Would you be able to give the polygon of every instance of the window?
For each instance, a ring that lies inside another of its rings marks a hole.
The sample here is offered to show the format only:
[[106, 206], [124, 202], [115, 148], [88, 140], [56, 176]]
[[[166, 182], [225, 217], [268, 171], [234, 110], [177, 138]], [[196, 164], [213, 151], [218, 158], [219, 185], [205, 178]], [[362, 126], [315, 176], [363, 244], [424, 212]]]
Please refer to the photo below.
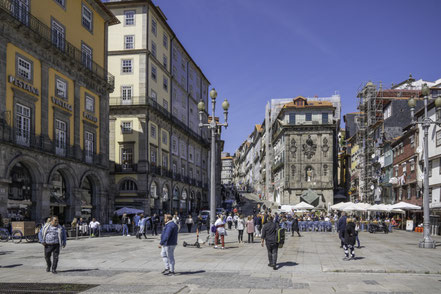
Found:
[[439, 174], [441, 174], [441, 157], [439, 160], [439, 167], [438, 165], [439, 169]]
[[410, 170], [411, 172], [415, 170], [415, 162], [413, 159], [410, 163]]
[[91, 163], [93, 162], [94, 146], [94, 134], [86, 131], [85, 134], [85, 154], [86, 162]]
[[135, 191], [137, 190], [137, 186], [135, 182], [132, 180], [124, 180], [120, 185], [120, 190], [123, 191]]
[[87, 67], [88, 69], [92, 69], [92, 59], [93, 61], [92, 53], [92, 49], [88, 46], [83, 43], [81, 47], [82, 49], [82, 59], [83, 65]]
[[93, 14], [91, 10], [83, 4], [82, 7], [82, 24], [88, 31], [92, 32], [93, 30]]
[[154, 102], [157, 102], [157, 94], [152, 88], [151, 90], [151, 97]]
[[156, 164], [157, 160], [156, 161], [157, 157], [157, 152], [156, 148], [152, 147], [151, 148], [150, 157], [150, 161], [152, 164]]
[[395, 177], [398, 177], [398, 171], [399, 167], [397, 165], [394, 169], [395, 175]]
[[134, 35], [127, 35], [125, 36], [124, 37], [124, 49], [134, 49]]
[[54, 46], [63, 51], [64, 51], [65, 41], [65, 30], [63, 26], [56, 21], [54, 20], [53, 19], [51, 23], [52, 29], [51, 28], [52, 34], [52, 42], [54, 45]]
[[152, 124], [151, 125], [151, 130], [150, 128], [151, 133], [151, 137], [154, 138], [156, 138], [156, 126]]
[[163, 102], [163, 106], [167, 111], [168, 109], [168, 101], [164, 99]]
[[414, 148], [415, 146], [415, 138], [412, 134], [410, 137], [410, 144], [411, 148]]
[[66, 130], [67, 130], [65, 122], [57, 119], [56, 122], [56, 143], [56, 154], [58, 155], [65, 156], [66, 148]]
[[152, 55], [156, 58], [157, 56], [156, 51], [157, 53], [156, 46], [156, 45], [154, 41], [152, 41], [151, 44], [151, 51]]
[[55, 96], [56, 96], [63, 99], [67, 99], [67, 82], [64, 80], [58, 77], [56, 77], [55, 80], [56, 80], [55, 84], [56, 84], [55, 92]]
[[95, 103], [94, 98], [86, 94], [85, 99], [85, 106], [86, 110], [90, 112], [94, 112]]
[[312, 121], [312, 114], [310, 113], [306, 113], [306, 119], [304, 120], [308, 121]]
[[406, 174], [407, 174], [407, 164], [405, 163], [402, 164], [403, 175]]
[[165, 145], [167, 145], [168, 140], [167, 137], [168, 137], [167, 132], [163, 131], [162, 132], [162, 143]]
[[384, 114], [384, 119], [386, 119], [390, 117], [391, 117], [392, 113], [392, 105], [390, 104], [384, 109], [383, 116]]
[[152, 65], [151, 68], [151, 77], [155, 82], [157, 79], [157, 70], [156, 66]]
[[172, 151], [176, 156], [178, 153], [177, 140], [176, 138], [172, 138]]
[[410, 186], [408, 186], [407, 189], [407, 199], [411, 199], [412, 194], [411, 196], [411, 190], [412, 190]]
[[164, 168], [168, 168], [168, 154], [163, 154], [162, 159], [162, 165]]
[[163, 55], [163, 64], [165, 68], [168, 68], [168, 60], [166, 55]]
[[177, 166], [176, 162], [173, 162], [173, 167], [172, 168], [173, 174], [174, 176], [177, 172]]
[[177, 52], [176, 48], [173, 48], [172, 52], [173, 58], [176, 62], [177, 60]]
[[163, 89], [166, 91], [168, 91], [168, 79], [165, 77], [163, 77]]
[[29, 146], [30, 142], [30, 137], [31, 117], [31, 109], [20, 104], [16, 104], [16, 141], [17, 143], [22, 145]]
[[157, 23], [155, 19], [152, 19], [151, 30], [154, 35], [157, 36]]
[[121, 87], [122, 100], [122, 104], [125, 105], [130, 105], [132, 104], [132, 100], [133, 88], [132, 86], [127, 86], [127, 85]]
[[65, 8], [65, 0], [55, 0], [55, 2], [56, 2], [64, 8]]
[[31, 81], [32, 79], [32, 63], [28, 61], [23, 58], [19, 57], [17, 57], [17, 76]]
[[168, 46], [168, 37], [164, 32], [163, 37], [163, 45], [167, 50]]
[[126, 26], [127, 26], [135, 25], [135, 11], [131, 10], [132, 11], [125, 11], [125, 20], [124, 22]]
[[294, 113], [290, 113], [289, 116], [289, 124], [291, 125], [295, 125], [296, 123], [296, 114]]
[[184, 176], [185, 176], [185, 167], [181, 167], [181, 175]]
[[130, 133], [132, 133], [132, 122], [130, 121], [125, 121], [121, 123], [121, 130], [123, 134]]
[[437, 147], [441, 146], [441, 130], [440, 130], [436, 132], [436, 147]]
[[432, 188], [429, 188], [429, 203], [432, 203]]
[[328, 124], [329, 120], [329, 116], [328, 118], [329, 114], [327, 113], [322, 113], [322, 124]]
[[[30, 24], [29, 23], [29, 0], [23, 0], [19, 1], [15, 1], [9, 1], [11, 12], [12, 12], [14, 17], [22, 23], [26, 25]], [[12, 2], [12, 6], [11, 3], [11, 2]]]
[[432, 160], [430, 160], [428, 166], [428, 172], [430, 178], [432, 175]]
[[133, 69], [132, 64], [132, 60], [130, 59], [122, 59], [122, 73], [132, 73]]
[[121, 152], [120, 152], [122, 167], [124, 169], [128, 169], [132, 168], [133, 162], [133, 146], [131, 145], [123, 145], [121, 148]]

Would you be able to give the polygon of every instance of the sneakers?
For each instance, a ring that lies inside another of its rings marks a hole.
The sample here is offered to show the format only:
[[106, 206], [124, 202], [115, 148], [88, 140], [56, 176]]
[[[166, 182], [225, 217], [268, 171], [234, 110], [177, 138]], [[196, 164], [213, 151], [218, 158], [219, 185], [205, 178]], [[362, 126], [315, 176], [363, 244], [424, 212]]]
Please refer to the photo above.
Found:
[[50, 266], [46, 268], [46, 272], [50, 272], [51, 270]]
[[351, 259], [349, 257], [345, 257], [344, 256], [343, 261], [349, 261]]
[[175, 274], [175, 272], [173, 271], [169, 271], [168, 275], [170, 276], [174, 276]]
[[168, 275], [170, 273], [169, 269], [164, 269], [161, 273], [164, 275]]
[[130, 236], [130, 234], [126, 235], [129, 236]]
[[218, 246], [216, 245], [215, 244], [214, 249], [218, 249]]
[[277, 270], [277, 265], [273, 265], [273, 270]]
[[223, 250], [226, 248], [224, 247], [220, 248]]

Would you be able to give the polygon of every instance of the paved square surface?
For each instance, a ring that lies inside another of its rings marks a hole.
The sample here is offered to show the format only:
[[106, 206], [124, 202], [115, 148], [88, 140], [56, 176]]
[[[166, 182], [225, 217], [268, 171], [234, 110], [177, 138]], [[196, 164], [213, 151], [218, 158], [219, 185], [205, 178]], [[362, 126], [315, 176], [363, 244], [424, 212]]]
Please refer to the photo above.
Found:
[[[279, 269], [275, 271], [267, 266], [267, 258], [266, 249], [261, 248], [258, 237], [253, 244], [237, 243], [237, 231], [228, 231], [226, 250], [221, 250], [203, 245], [201, 249], [181, 246], [183, 241], [195, 242], [195, 234], [181, 233], [179, 237], [179, 245], [175, 251], [177, 275], [164, 277], [161, 273], [163, 266], [158, 246], [159, 237], [150, 237], [146, 240], [139, 240], [134, 237], [110, 236], [89, 239], [69, 240], [67, 246], [60, 254], [59, 275], [46, 273], [42, 246], [37, 243], [0, 243], [0, 283], [66, 283], [99, 285], [88, 290], [83, 293], [440, 293], [441, 285], [441, 246], [437, 249], [419, 249], [417, 245], [421, 234], [397, 231], [388, 235], [361, 233], [362, 249], [356, 249], [357, 260], [343, 261], [343, 253], [336, 233], [305, 232], [301, 238], [288, 236], [285, 246], [279, 250]], [[441, 238], [435, 238], [440, 243]], [[204, 232], [202, 238], [207, 237]]]

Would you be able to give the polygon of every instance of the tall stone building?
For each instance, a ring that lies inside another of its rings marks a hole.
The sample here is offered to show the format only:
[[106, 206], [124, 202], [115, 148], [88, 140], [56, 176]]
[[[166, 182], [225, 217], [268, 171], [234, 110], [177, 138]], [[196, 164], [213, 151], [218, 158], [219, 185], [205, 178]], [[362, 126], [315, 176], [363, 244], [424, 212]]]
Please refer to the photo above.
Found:
[[108, 94], [114, 90], [114, 77], [107, 72], [107, 53], [106, 42], [108, 26], [119, 22], [112, 13], [98, 0], [71, 1], [65, 0], [23, 0], [19, 1], [7, 0], [0, 3], [0, 215], [11, 220], [33, 220], [39, 222], [54, 214], [59, 216], [61, 223], [71, 222], [74, 217], [96, 217], [102, 222], [106, 222], [111, 211], [108, 169]]
[[[207, 128], [200, 129], [197, 103], [202, 99], [207, 106], [209, 82], [168, 24], [164, 13], [151, 0], [139, 1], [108, 1], [106, 5], [122, 23], [109, 29], [109, 67], [116, 76], [115, 92], [110, 96], [110, 159], [114, 166], [111, 170], [116, 192], [115, 208], [127, 206], [141, 209], [147, 212], [170, 212], [178, 211], [185, 213], [197, 211], [208, 206], [209, 145]], [[209, 119], [205, 113], [203, 118], [205, 122]]]
[[272, 133], [271, 144], [274, 151], [274, 161], [271, 167], [274, 185], [274, 202], [281, 205], [286, 204], [296, 204], [305, 201], [315, 206], [326, 207], [333, 203], [334, 189], [337, 179], [336, 169], [337, 165], [337, 122], [334, 118], [335, 108], [331, 102], [325, 101], [312, 101], [300, 96], [283, 105], [272, 127]]

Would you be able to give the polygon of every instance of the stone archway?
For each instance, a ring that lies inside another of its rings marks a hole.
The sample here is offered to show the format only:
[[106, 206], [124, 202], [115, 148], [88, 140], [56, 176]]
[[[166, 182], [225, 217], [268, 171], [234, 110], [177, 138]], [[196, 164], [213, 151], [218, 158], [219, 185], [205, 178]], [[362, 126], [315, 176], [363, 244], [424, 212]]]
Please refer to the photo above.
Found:
[[70, 166], [63, 164], [59, 164], [52, 169], [48, 177], [47, 183], [50, 196], [50, 209], [51, 215], [58, 215], [61, 224], [66, 224], [71, 222], [76, 215], [75, 213], [77, 201], [75, 199], [74, 188], [78, 186], [76, 175]]
[[152, 181], [150, 185], [150, 190], [149, 188], [150, 196], [150, 209], [152, 214], [155, 213], [159, 213], [160, 208], [161, 204], [160, 194], [159, 185], [156, 181]]
[[32, 157], [25, 155], [20, 155], [15, 158], [9, 163], [4, 175], [4, 176], [9, 182], [5, 188], [7, 189], [7, 194], [4, 200], [5, 205], [0, 208], [0, 212], [3, 216], [12, 220], [33, 220], [39, 222], [43, 221], [43, 218], [49, 217], [49, 208], [45, 201], [43, 201], [43, 193], [42, 189], [43, 179], [43, 171], [39, 163]]
[[101, 203], [101, 199], [102, 187], [101, 182], [98, 176], [92, 171], [87, 171], [89, 172], [84, 173], [80, 181], [80, 211], [79, 213], [84, 220], [88, 220], [94, 217], [99, 220], [103, 219], [105, 215], [105, 211], [102, 210]]

